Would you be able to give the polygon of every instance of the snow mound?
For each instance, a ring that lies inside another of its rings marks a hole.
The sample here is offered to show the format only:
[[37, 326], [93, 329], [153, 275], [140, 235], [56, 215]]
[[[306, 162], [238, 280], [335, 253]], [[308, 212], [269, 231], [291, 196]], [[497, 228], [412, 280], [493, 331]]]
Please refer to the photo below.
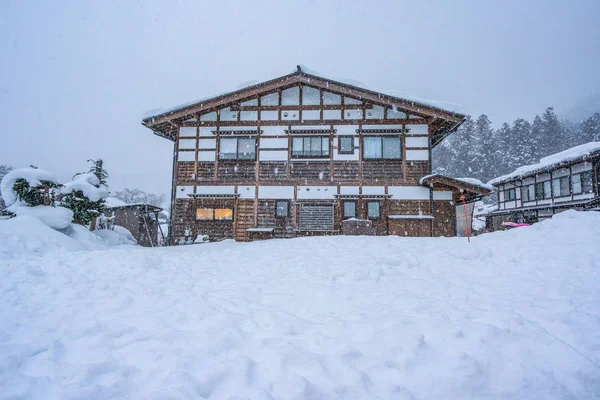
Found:
[[[126, 229], [116, 226], [114, 231], [98, 230], [91, 232], [85, 227], [70, 223], [58, 230], [49, 226], [48, 222], [38, 215], [26, 214], [0, 221], [0, 258], [20, 257], [37, 254], [44, 255], [67, 251], [104, 250], [112, 246], [129, 245], [135, 245], [136, 241]], [[32, 211], [38, 207], [22, 207]], [[48, 209], [56, 210], [61, 208], [42, 207]]]
[[41, 169], [31, 168], [19, 168], [11, 171], [5, 175], [0, 183], [0, 191], [5, 204], [7, 207], [13, 205], [17, 200], [17, 196], [13, 189], [15, 182], [19, 179], [25, 179], [29, 184], [32, 187], [40, 185], [42, 181], [56, 181], [56, 178], [49, 172]]
[[97, 176], [92, 173], [83, 173], [75, 176], [72, 181], [65, 184], [61, 189], [61, 194], [68, 194], [74, 191], [81, 191], [85, 197], [87, 197], [90, 201], [95, 202], [107, 197], [108, 195], [108, 188], [104, 185], [100, 185], [100, 182]]
[[58, 230], [67, 228], [71, 224], [73, 217], [73, 211], [63, 207], [41, 206], [30, 207], [18, 204], [14, 204], [6, 209], [8, 211], [18, 216], [27, 216], [34, 217], [38, 219], [49, 227]]
[[[463, 238], [417, 238], [332, 236], [245, 243], [222, 242], [193, 246], [149, 249], [128, 247], [98, 251], [63, 252], [39, 256], [26, 249], [5, 252], [10, 231], [1, 226], [14, 220], [0, 222], [0, 257], [0, 397], [38, 399], [429, 399], [593, 399], [600, 393], [600, 256], [596, 248], [600, 230], [600, 213], [568, 211], [533, 226], [477, 236], [469, 243]], [[31, 219], [44, 233], [58, 233]], [[18, 238], [8, 245], [24, 246]]]
[[518, 168], [511, 173], [492, 179], [488, 183], [492, 185], [499, 184], [516, 178], [528, 176], [546, 170], [551, 169], [563, 163], [567, 163], [581, 159], [593, 153], [600, 152], [600, 142], [589, 142], [546, 157], [542, 158], [539, 163], [523, 166]]

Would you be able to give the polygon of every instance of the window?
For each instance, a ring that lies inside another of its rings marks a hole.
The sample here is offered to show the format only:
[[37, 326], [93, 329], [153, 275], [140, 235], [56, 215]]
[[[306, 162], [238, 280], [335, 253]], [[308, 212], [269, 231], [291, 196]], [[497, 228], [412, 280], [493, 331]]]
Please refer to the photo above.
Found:
[[528, 186], [523, 186], [521, 189], [521, 193], [522, 201], [524, 202], [535, 201], [536, 197], [536, 186], [534, 185], [526, 185]]
[[230, 208], [209, 208], [203, 207], [205, 208], [197, 208], [196, 213], [196, 220], [201, 221], [209, 221], [213, 220], [224, 221], [229, 221], [233, 220], [233, 210]]
[[582, 192], [582, 185], [581, 174], [574, 174], [576, 175], [572, 175], [572, 193], [575, 194], [581, 194]]
[[401, 159], [401, 142], [399, 136], [372, 136], [372, 137], [363, 137], [363, 158], [368, 160], [379, 159]]
[[586, 171], [580, 174], [581, 177], [582, 189], [583, 194], [584, 193], [591, 193], [593, 192], [592, 179], [592, 171]]
[[539, 182], [535, 184], [535, 199], [540, 200], [545, 198], [544, 195], [544, 186], [545, 182]]
[[289, 216], [289, 201], [283, 200], [280, 200], [276, 201], [276, 217], [280, 218], [284, 218]]
[[511, 189], [504, 190], [504, 201], [514, 201], [515, 199], [515, 188]]
[[221, 138], [219, 142], [219, 160], [256, 160], [256, 138]]
[[551, 181], [545, 181], [544, 183], [543, 181], [544, 187], [544, 199], [551, 199], [552, 195], [551, 194]]
[[553, 193], [554, 197], [561, 197], [568, 196], [570, 195], [569, 178], [568, 176], [567, 176], [559, 178], [553, 179], [552, 183], [553, 189]]
[[352, 218], [356, 218], [356, 201], [344, 201], [343, 204], [343, 218], [345, 219]]
[[354, 154], [354, 138], [351, 136], [341, 136], [338, 140], [338, 153], [341, 154]]
[[197, 208], [196, 213], [196, 220], [211, 220], [213, 219], [214, 209], [210, 208]]
[[380, 202], [378, 201], [367, 201], [367, 217], [370, 219], [379, 219], [380, 217]]
[[297, 136], [292, 138], [292, 157], [301, 158], [329, 157], [329, 137], [319, 136]]

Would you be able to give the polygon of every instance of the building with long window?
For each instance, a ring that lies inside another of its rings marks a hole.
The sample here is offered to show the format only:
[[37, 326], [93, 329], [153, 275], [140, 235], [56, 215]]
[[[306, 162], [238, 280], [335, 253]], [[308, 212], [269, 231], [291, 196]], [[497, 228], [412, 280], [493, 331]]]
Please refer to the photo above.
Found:
[[509, 174], [494, 179], [488, 182], [496, 188], [498, 208], [487, 215], [488, 230], [498, 230], [503, 222], [534, 223], [542, 219], [548, 218], [557, 213], [568, 209], [587, 210], [597, 209], [600, 205], [600, 142], [590, 142], [541, 159], [539, 163], [521, 167]]
[[164, 111], [144, 119], [142, 123], [157, 135], [174, 142], [172, 209], [170, 236], [176, 241], [183, 237], [206, 235], [212, 240], [231, 238], [242, 241], [268, 237], [285, 237], [341, 233], [343, 219], [369, 220], [374, 234], [412, 236], [453, 236], [456, 230], [455, 205], [459, 200], [470, 201], [490, 192], [487, 187], [475, 183], [435, 175], [422, 179], [431, 173], [431, 150], [464, 121], [464, 115], [417, 102], [377, 92], [309, 73], [298, 67], [294, 73], [194, 103]]

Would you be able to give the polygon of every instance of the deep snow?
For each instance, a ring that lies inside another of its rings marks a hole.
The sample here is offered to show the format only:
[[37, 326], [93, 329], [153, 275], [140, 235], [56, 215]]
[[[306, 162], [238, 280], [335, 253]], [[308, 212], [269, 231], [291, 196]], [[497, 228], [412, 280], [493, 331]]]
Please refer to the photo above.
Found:
[[[227, 242], [168, 248], [147, 249], [131, 247], [80, 249], [72, 242], [43, 245], [44, 225], [34, 234], [25, 227], [8, 231], [6, 220], [0, 224], [0, 398], [42, 399], [426, 399], [588, 399], [600, 397], [600, 259], [598, 249], [600, 214], [569, 211], [533, 226], [474, 237], [471, 243], [462, 238], [334, 237], [279, 240], [243, 244]], [[38, 241], [37, 253], [19, 243], [32, 237]]]

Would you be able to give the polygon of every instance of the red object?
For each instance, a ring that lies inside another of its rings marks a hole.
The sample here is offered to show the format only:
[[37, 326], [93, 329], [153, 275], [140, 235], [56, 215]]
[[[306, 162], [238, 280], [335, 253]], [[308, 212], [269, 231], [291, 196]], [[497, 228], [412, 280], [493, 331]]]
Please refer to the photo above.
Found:
[[459, 199], [460, 200], [463, 202], [463, 206], [465, 221], [465, 227], [464, 232], [467, 236], [468, 240], [468, 242], [470, 242], [470, 238], [469, 225], [467, 214], [466, 203], [464, 195], [461, 195]]
[[502, 226], [514, 228], [528, 226], [530, 226], [530, 224], [524, 223], [518, 223], [507, 221], [506, 222], [502, 222]]

